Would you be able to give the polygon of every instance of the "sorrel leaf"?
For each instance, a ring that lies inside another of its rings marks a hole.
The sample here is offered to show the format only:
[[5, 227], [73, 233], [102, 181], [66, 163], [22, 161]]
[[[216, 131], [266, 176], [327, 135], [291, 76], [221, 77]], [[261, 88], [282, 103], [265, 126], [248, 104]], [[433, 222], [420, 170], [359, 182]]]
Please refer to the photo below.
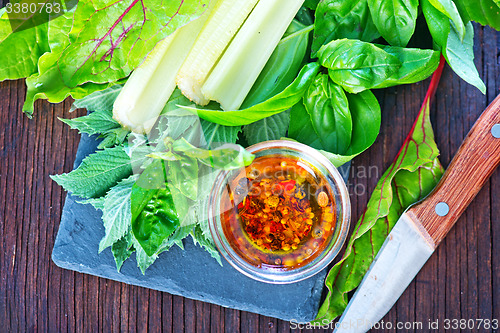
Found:
[[358, 286], [391, 229], [406, 208], [426, 196], [436, 185], [443, 173], [443, 169], [438, 160], [439, 151], [434, 140], [434, 136], [430, 121], [430, 99], [434, 92], [442, 72], [443, 62], [434, 75], [420, 112], [414, 125], [394, 161], [379, 181], [368, 203], [366, 210], [362, 215], [355, 227], [342, 258], [329, 272], [325, 282], [328, 289], [328, 294], [318, 313], [315, 322], [322, 323], [333, 320], [343, 312], [348, 303], [347, 294]]

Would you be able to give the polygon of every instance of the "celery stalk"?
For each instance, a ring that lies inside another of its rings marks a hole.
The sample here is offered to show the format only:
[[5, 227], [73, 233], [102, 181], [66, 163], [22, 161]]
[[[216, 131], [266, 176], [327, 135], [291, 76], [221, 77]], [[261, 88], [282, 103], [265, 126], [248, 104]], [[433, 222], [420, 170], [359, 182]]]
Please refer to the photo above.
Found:
[[218, 101], [224, 110], [236, 110], [240, 107], [289, 25], [305, 0], [261, 0], [256, 6], [236, 35], [206, 81], [201, 90], [206, 99]]
[[137, 133], [148, 133], [151, 129], [176, 86], [175, 78], [184, 60], [191, 49], [198, 35], [210, 14], [210, 7], [199, 18], [180, 28], [156, 45], [141, 66], [135, 69], [120, 92], [113, 106], [113, 118], [125, 127]]
[[[205, 98], [201, 92], [201, 88], [213, 68], [227, 47], [231, 40], [254, 7], [258, 0], [219, 0], [186, 59], [177, 76], [177, 84], [183, 94], [191, 100], [200, 105], [207, 105], [210, 100]], [[274, 2], [274, 0], [264, 0], [260, 2]]]

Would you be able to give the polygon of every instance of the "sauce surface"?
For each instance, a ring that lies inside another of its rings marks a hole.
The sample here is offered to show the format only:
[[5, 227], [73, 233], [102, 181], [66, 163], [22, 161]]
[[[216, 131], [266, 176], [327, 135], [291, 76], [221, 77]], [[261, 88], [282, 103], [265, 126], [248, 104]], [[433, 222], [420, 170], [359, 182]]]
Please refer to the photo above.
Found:
[[278, 155], [259, 157], [243, 171], [233, 177], [223, 192], [221, 206], [224, 212], [221, 216], [223, 231], [231, 246], [239, 256], [252, 265], [271, 269], [290, 270], [305, 265], [315, 259], [324, 249], [329, 242], [335, 230], [336, 210], [334, 196], [325, 179], [309, 163], [297, 158]]

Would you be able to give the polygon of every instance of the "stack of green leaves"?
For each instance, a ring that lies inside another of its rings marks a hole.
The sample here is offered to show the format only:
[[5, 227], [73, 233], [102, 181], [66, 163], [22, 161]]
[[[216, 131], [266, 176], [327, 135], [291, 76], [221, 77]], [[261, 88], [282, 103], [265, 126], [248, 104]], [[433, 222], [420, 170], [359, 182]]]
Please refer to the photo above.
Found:
[[51, 176], [54, 180], [72, 194], [81, 197], [83, 203], [88, 203], [101, 210], [105, 233], [99, 245], [99, 252], [111, 246], [118, 270], [135, 250], [138, 267], [144, 272], [155, 261], [159, 254], [170, 249], [174, 244], [183, 248], [182, 240], [189, 235], [215, 258], [221, 264], [220, 257], [212, 241], [208, 225], [207, 207], [210, 190], [218, 171], [241, 168], [251, 163], [253, 156], [240, 146], [227, 144], [236, 142], [241, 127], [229, 127], [207, 122], [177, 108], [177, 104], [191, 104], [178, 90], [166, 107], [154, 131], [148, 136], [134, 134], [125, 130], [111, 117], [113, 102], [119, 92], [119, 87], [115, 86], [101, 92], [97, 92], [75, 102], [74, 108], [84, 107], [93, 112], [85, 116], [63, 122], [85, 134], [101, 136], [100, 150], [86, 157], [78, 168], [67, 174]]

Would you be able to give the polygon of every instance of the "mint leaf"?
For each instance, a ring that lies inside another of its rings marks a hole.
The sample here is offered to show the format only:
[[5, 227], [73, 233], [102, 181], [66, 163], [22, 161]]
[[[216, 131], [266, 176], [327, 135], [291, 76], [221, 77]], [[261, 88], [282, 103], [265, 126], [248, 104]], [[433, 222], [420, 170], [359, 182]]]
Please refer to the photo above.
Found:
[[124, 128], [112, 118], [112, 111], [99, 110], [90, 113], [89, 115], [80, 117], [73, 119], [59, 119], [68, 125], [73, 129], [77, 129], [81, 133], [85, 133], [89, 135], [100, 135], [98, 136], [104, 140], [99, 144], [98, 149], [109, 148], [124, 142], [130, 131]]
[[132, 248], [132, 236], [129, 231], [127, 234], [113, 244], [111, 249], [115, 260], [117, 271], [121, 271], [120, 270], [123, 264], [131, 255], [134, 252]]
[[290, 122], [290, 110], [286, 110], [286, 111], [263, 119], [243, 127], [243, 132], [248, 143], [251, 145], [264, 141], [273, 140], [277, 140], [286, 135]]
[[95, 198], [104, 195], [107, 191], [121, 180], [132, 174], [132, 163], [142, 163], [146, 157], [142, 155], [135, 156], [131, 159], [125, 152], [123, 147], [117, 146], [118, 147], [104, 149], [88, 156], [84, 159], [79, 167], [69, 173], [58, 175], [53, 175], [50, 177], [66, 190], [77, 196], [84, 198]]
[[196, 225], [193, 229], [191, 233], [191, 236], [195, 245], [199, 245], [198, 244], [208, 252], [209, 252], [212, 257], [212, 258], [216, 259], [220, 266], [222, 266], [222, 263], [220, 255], [212, 241], [211, 238], [207, 238], [204, 234], [200, 226]]
[[80, 108], [84, 108], [90, 111], [110, 111], [111, 117], [112, 115], [113, 105], [119, 93], [124, 85], [116, 84], [104, 90], [94, 92], [91, 94], [75, 101], [72, 106], [71, 111]]
[[119, 240], [123, 237], [130, 231], [131, 219], [131, 200], [132, 188], [138, 177], [137, 175], [133, 175], [119, 182], [116, 186], [112, 187], [106, 195], [104, 199], [103, 215], [102, 218], [105, 229], [105, 235], [99, 245], [99, 253]]
[[150, 256], [143, 250], [141, 246], [137, 240], [133, 235], [132, 238], [132, 243], [135, 250], [137, 266], [141, 271], [144, 275], [146, 270], [146, 269], [154, 263], [158, 257], [156, 253], [151, 256]]

